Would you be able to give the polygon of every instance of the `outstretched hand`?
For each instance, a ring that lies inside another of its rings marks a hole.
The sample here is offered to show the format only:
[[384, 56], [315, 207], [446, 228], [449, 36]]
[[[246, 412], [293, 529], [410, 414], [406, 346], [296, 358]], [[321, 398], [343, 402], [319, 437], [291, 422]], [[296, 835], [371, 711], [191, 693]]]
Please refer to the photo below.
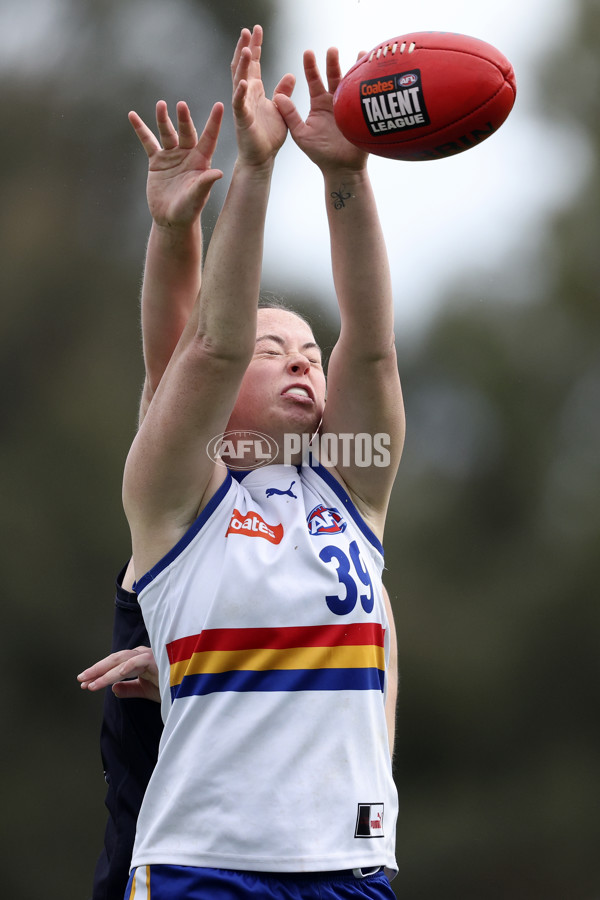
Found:
[[338, 48], [329, 48], [326, 57], [326, 67], [327, 87], [323, 81], [313, 51], [306, 51], [303, 58], [304, 70], [310, 97], [310, 108], [308, 116], [304, 122], [289, 93], [275, 93], [274, 100], [289, 129], [293, 139], [309, 158], [323, 170], [342, 168], [360, 170], [366, 166], [368, 154], [356, 147], [343, 136], [336, 124], [333, 111], [333, 96], [342, 78]]
[[130, 112], [128, 117], [148, 157], [149, 163], [147, 186], [147, 196], [149, 209], [154, 221], [157, 225], [169, 227], [189, 225], [197, 219], [206, 203], [213, 184], [224, 175], [220, 170], [211, 168], [213, 155], [216, 147], [224, 111], [222, 103], [215, 103], [199, 138], [187, 104], [181, 100], [177, 105], [177, 129], [168, 115], [167, 103], [159, 100], [156, 107], [156, 119], [160, 141], [136, 112]]
[[[263, 32], [261, 26], [256, 25], [253, 30], [243, 29], [237, 44], [231, 64], [233, 91], [232, 105], [238, 145], [239, 158], [250, 165], [261, 165], [272, 160], [282, 145], [287, 135], [287, 127], [275, 103], [266, 96], [262, 80], [260, 59], [262, 50]], [[295, 83], [294, 75], [286, 74], [279, 82], [275, 89], [274, 95], [291, 96]]]
[[158, 670], [151, 648], [144, 646], [140, 646], [134, 649], [118, 651], [109, 655], [85, 670], [77, 676], [81, 688], [94, 692], [112, 685], [113, 693], [120, 699], [145, 699], [160, 702]]

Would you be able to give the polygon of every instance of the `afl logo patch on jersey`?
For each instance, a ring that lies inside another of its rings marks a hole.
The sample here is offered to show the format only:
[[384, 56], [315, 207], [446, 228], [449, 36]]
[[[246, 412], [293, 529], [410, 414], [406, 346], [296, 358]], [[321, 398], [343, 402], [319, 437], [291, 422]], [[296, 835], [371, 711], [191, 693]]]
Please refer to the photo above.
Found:
[[348, 526], [337, 509], [325, 507], [322, 503], [311, 511], [307, 518], [307, 522], [310, 534], [313, 535], [342, 533]]
[[274, 544], [279, 544], [282, 539], [284, 531], [282, 524], [270, 525], [256, 512], [250, 510], [245, 514], [243, 514], [235, 508], [226, 533], [226, 537], [232, 534], [263, 538]]

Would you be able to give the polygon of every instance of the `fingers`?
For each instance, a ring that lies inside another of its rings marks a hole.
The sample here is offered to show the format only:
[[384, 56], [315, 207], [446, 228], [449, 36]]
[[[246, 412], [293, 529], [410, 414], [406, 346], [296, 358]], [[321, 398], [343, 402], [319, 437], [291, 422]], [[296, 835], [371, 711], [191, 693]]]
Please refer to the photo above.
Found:
[[176, 142], [173, 146], [178, 146], [184, 149], [192, 149], [198, 141], [197, 133], [191, 115], [188, 105], [183, 101], [179, 101], [176, 106], [177, 114], [177, 124], [178, 140], [175, 133]]
[[144, 692], [143, 684], [142, 686], [138, 680], [133, 681], [123, 682], [118, 682], [114, 684], [112, 689], [115, 696], [121, 699], [138, 699], [143, 696]]
[[152, 156], [162, 148], [154, 134], [137, 113], [131, 111], [128, 115], [129, 120], [148, 157]]
[[258, 63], [260, 62], [262, 49], [263, 37], [263, 28], [259, 25], [255, 25], [252, 31], [249, 45], [252, 55], [252, 60]]
[[283, 76], [275, 88], [273, 96], [280, 94], [284, 94], [289, 97], [291, 97], [296, 83], [296, 79], [294, 75], [290, 73]]
[[199, 150], [206, 158], [209, 164], [215, 151], [219, 135], [224, 113], [224, 107], [222, 103], [215, 103], [208, 118], [197, 145]]
[[138, 648], [120, 651], [111, 654], [80, 673], [77, 677], [82, 689], [99, 690], [124, 679], [137, 677], [143, 674], [153, 682], [157, 677], [156, 664], [151, 650], [147, 647], [138, 647]]
[[88, 684], [104, 674], [111, 669], [129, 659], [131, 655], [137, 652], [134, 650], [125, 650], [112, 653], [85, 670], [76, 677], [84, 685]]
[[242, 49], [237, 66], [233, 74], [233, 79], [234, 97], [242, 83], [247, 82], [250, 76], [250, 67], [252, 60], [252, 54], [249, 46]]
[[317, 63], [315, 53], [309, 50], [305, 51], [303, 58], [304, 68], [305, 75], [311, 99], [316, 99], [326, 93], [334, 94], [342, 78], [339, 56], [339, 50], [335, 47], [331, 47], [327, 50], [326, 57], [326, 72], [327, 86], [326, 88], [321, 75]]
[[231, 64], [231, 70], [234, 92], [241, 80], [246, 80], [250, 77], [260, 77], [260, 62], [262, 50], [263, 32], [261, 25], [255, 25], [251, 32], [248, 28], [243, 28], [236, 46]]
[[295, 76], [288, 73], [282, 77], [275, 89], [273, 96], [273, 102], [279, 111], [287, 126], [291, 130], [303, 124], [303, 120], [291, 98], [296, 82]]
[[251, 33], [249, 29], [245, 28], [242, 30], [235, 49], [230, 68], [231, 68], [232, 79], [235, 81], [235, 76], [240, 62], [242, 51], [250, 45]]
[[245, 102], [248, 92], [248, 81], [244, 79], [236, 83], [232, 100], [232, 108], [235, 116], [238, 117], [242, 116], [245, 110]]
[[113, 685], [112, 692], [119, 700], [136, 699], [142, 699], [151, 700], [160, 703], [160, 693], [159, 688], [140, 679], [130, 681], [117, 683]]
[[179, 101], [176, 106], [177, 114], [177, 129], [169, 116], [166, 102], [161, 100], [156, 103], [156, 120], [160, 141], [135, 111], [129, 113], [128, 118], [149, 158], [162, 150], [168, 151], [176, 149], [191, 150], [202, 142], [202, 150], [210, 159], [215, 150], [223, 117], [223, 103], [215, 103], [199, 140], [188, 104], [184, 101]]
[[158, 674], [156, 665], [152, 651], [148, 648], [137, 648], [130, 657], [117, 667], [118, 670], [119, 680], [139, 677], [143, 675], [151, 680], [158, 680]]
[[337, 88], [341, 80], [342, 76], [339, 58], [339, 52], [337, 48], [332, 47], [327, 50], [326, 59], [326, 73], [329, 92], [333, 94]]
[[82, 688], [94, 692], [112, 685], [113, 693], [119, 698], [140, 698], [160, 702], [158, 671], [152, 651], [149, 647], [142, 646], [138, 648], [114, 652], [77, 676]]
[[289, 95], [285, 93], [278, 93], [276, 92], [274, 96], [273, 101], [281, 115], [292, 135], [305, 124], [294, 103]]
[[311, 101], [326, 93], [326, 91], [316, 60], [314, 51], [306, 50], [303, 56], [304, 71]]
[[156, 105], [156, 120], [160, 139], [163, 149], [168, 150], [173, 149], [178, 146], [179, 141], [177, 132], [168, 114], [166, 101], [158, 101]]

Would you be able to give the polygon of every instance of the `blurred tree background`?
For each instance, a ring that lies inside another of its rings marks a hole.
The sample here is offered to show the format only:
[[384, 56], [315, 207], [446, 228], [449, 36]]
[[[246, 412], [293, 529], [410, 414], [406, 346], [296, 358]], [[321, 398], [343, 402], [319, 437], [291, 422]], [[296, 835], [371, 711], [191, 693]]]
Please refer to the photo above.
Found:
[[[555, 119], [584, 132], [593, 162], [580, 195], [551, 221], [531, 252], [491, 273], [480, 261], [449, 290], [443, 309], [418, 337], [398, 345], [410, 430], [390, 513], [386, 555], [400, 642], [401, 684], [396, 766], [400, 797], [398, 896], [410, 900], [501, 900], [596, 900], [600, 895], [598, 800], [600, 795], [599, 644], [600, 434], [600, 331], [598, 226], [600, 121], [598, 117], [600, 12], [599, 0], [579, 0], [576, 26], [538, 73], [539, 103]], [[125, 118], [130, 107], [151, 119], [156, 98], [190, 98], [199, 117], [214, 99], [229, 97], [229, 58], [241, 25], [275, 22], [277, 5], [268, 0], [226, 5], [219, 0], [95, 0], [34, 0], [1, 8], [4, 137], [0, 147], [3, 412], [1, 452], [5, 718], [2, 760], [4, 895], [17, 900], [37, 899], [40, 889], [23, 875], [35, 863], [49, 900], [88, 896], [104, 827], [104, 788], [98, 746], [101, 699], [80, 693], [74, 675], [109, 648], [114, 576], [128, 553], [128, 533], [119, 501], [122, 464], [134, 431], [142, 378], [137, 301], [148, 220], [144, 199], [145, 161]], [[234, 150], [225, 125], [218, 163], [226, 172]], [[205, 218], [209, 231], [223, 196], [218, 185]], [[316, 323], [322, 341], [330, 343], [332, 325], [322, 313]], [[315, 302], [292, 287], [291, 297], [313, 310]]]

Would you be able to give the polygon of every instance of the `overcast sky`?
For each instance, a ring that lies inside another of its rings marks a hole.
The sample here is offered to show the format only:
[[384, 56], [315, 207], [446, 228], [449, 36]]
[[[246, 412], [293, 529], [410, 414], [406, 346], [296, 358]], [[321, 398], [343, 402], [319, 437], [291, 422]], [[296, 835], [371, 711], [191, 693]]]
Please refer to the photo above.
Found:
[[[395, 0], [290, 0], [281, 3], [277, 39], [282, 71], [292, 70], [299, 78], [294, 99], [303, 115], [308, 111], [308, 98], [302, 73], [302, 50], [314, 49], [323, 68], [327, 46], [339, 46], [343, 71], [351, 67], [359, 50], [368, 50], [389, 38], [414, 31], [443, 30], [473, 35], [498, 47], [512, 61], [517, 77], [517, 103], [501, 129], [480, 146], [447, 160], [411, 163], [386, 160], [372, 156], [369, 165], [378, 201], [391, 260], [398, 321], [409, 328], [426, 320], [440, 300], [440, 288], [468, 265], [486, 268], [502, 260], [513, 261], [539, 239], [549, 212], [567, 200], [585, 171], [585, 152], [539, 113], [533, 66], [560, 41], [572, 18], [568, 0], [454, 0], [423, 0], [403, 7]], [[265, 286], [269, 287], [269, 272], [287, 284], [308, 285], [327, 294], [331, 291], [329, 252], [320, 175], [289, 140], [281, 151], [274, 182], [266, 237]]]

